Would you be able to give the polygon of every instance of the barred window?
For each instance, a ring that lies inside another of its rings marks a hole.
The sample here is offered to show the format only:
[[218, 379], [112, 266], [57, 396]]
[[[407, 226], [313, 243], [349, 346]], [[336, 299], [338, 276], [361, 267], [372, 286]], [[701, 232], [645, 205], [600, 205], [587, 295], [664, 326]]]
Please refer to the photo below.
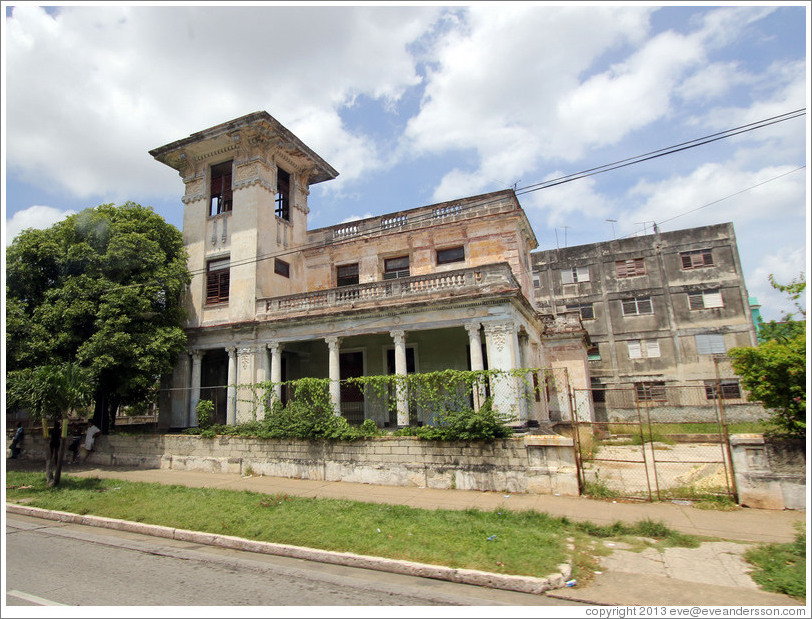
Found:
[[[742, 397], [740, 387], [737, 380], [721, 380], [718, 386], [721, 387], [721, 399], [739, 399]], [[710, 400], [716, 399], [718, 394], [716, 381], [705, 380], [706, 397]]]
[[277, 168], [277, 188], [275, 196], [275, 212], [276, 216], [289, 222], [290, 218], [291, 187], [290, 178], [290, 174], [281, 168]]
[[665, 383], [662, 381], [651, 381], [649, 382], [640, 382], [635, 384], [637, 400], [641, 402], [662, 402], [667, 401]]
[[403, 257], [392, 258], [384, 260], [384, 279], [395, 279], [410, 276], [410, 263], [409, 256], [401, 256]]
[[643, 257], [634, 259], [616, 261], [616, 273], [617, 277], [621, 278], [645, 275], [646, 271]]
[[653, 314], [653, 309], [651, 299], [650, 297], [636, 297], [634, 298], [622, 300], [622, 312], [624, 316]]
[[688, 270], [714, 265], [711, 249], [705, 249], [692, 251], [682, 252], [681, 251], [680, 256], [683, 270]]
[[701, 309], [716, 308], [724, 307], [723, 298], [719, 289], [715, 289], [688, 294], [689, 306], [691, 310]]

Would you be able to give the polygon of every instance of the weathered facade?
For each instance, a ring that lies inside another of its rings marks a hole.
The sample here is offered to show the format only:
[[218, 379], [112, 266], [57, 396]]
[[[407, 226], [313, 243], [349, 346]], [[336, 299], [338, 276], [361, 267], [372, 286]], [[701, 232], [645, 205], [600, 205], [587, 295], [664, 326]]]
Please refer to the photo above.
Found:
[[666, 402], [666, 388], [678, 385], [702, 385], [707, 399], [714, 400], [718, 384], [725, 403], [744, 405], [745, 400], [725, 353], [733, 347], [756, 345], [756, 336], [732, 223], [726, 223], [533, 253], [533, 270], [536, 304], [542, 312], [578, 311], [590, 338], [589, 367], [595, 410], [598, 417], [612, 419], [612, 389], [625, 388], [634, 390], [638, 401], [650, 403]]
[[[329, 377], [335, 408], [355, 424], [371, 418], [381, 427], [407, 425], [410, 412], [405, 399], [393, 407], [341, 382], [350, 377], [432, 371], [450, 368], [464, 370], [567, 367], [570, 382], [587, 385], [586, 335], [574, 311], [557, 317], [540, 315], [534, 303], [530, 252], [537, 247], [537, 240], [513, 191], [506, 190], [308, 231], [307, 226], [309, 186], [336, 178], [336, 171], [267, 113], [258, 112], [194, 134], [149, 152], [159, 161], [178, 170], [185, 184], [183, 236], [193, 277], [187, 299], [189, 348], [166, 383], [162, 424], [177, 427], [196, 426], [195, 405], [204, 396], [217, 402], [217, 423], [248, 421], [250, 404], [235, 396], [239, 386], [271, 382], [279, 395], [280, 383], [304, 377]], [[494, 408], [516, 415], [518, 424], [533, 425], [550, 419], [547, 397], [523, 398], [518, 381], [512, 388], [493, 390]]]

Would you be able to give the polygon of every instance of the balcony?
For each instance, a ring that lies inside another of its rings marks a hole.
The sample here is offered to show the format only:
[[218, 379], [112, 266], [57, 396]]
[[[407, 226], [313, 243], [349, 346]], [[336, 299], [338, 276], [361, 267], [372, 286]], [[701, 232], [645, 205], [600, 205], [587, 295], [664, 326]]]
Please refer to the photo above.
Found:
[[444, 299], [462, 297], [481, 297], [485, 295], [507, 295], [519, 293], [520, 288], [507, 262], [483, 266], [367, 283], [257, 300], [257, 318], [271, 320], [299, 315], [327, 314], [352, 309], [374, 308], [422, 303]]

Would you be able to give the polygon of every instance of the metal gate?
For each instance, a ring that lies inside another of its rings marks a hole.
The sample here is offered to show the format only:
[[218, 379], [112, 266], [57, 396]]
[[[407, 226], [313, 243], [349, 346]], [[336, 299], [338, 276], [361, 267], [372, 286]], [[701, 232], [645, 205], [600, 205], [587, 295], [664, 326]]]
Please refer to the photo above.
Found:
[[576, 402], [588, 399], [592, 403], [595, 417], [607, 421], [577, 421], [572, 424], [581, 493], [602, 498], [632, 498], [646, 500], [699, 500], [717, 496], [736, 498], [722, 394], [718, 389], [706, 386], [669, 386], [641, 383], [630, 388], [572, 391]]

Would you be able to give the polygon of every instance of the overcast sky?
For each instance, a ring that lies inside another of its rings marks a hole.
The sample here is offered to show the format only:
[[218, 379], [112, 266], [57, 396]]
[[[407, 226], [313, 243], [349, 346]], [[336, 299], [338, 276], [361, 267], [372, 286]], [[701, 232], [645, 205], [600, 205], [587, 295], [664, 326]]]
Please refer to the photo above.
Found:
[[809, 117], [805, 115], [705, 145], [547, 189], [522, 191], [531, 185], [806, 108], [808, 104], [808, 3], [762, 6], [630, 6], [498, 2], [456, 6], [200, 6], [99, 5], [50, 7], [6, 3], [2, 37], [5, 66], [3, 95], [4, 217], [6, 244], [24, 227], [47, 227], [67, 214], [102, 203], [132, 201], [152, 206], [170, 223], [181, 226], [183, 185], [177, 173], [152, 159], [147, 151], [213, 125], [262, 109], [270, 113], [339, 171], [338, 179], [315, 186], [309, 197], [311, 228], [516, 186], [543, 250], [590, 243], [650, 231], [653, 221], [664, 231], [733, 221], [750, 295], [758, 297], [768, 321], [793, 307], [769, 287], [768, 274], [786, 282], [808, 269], [809, 207]]

